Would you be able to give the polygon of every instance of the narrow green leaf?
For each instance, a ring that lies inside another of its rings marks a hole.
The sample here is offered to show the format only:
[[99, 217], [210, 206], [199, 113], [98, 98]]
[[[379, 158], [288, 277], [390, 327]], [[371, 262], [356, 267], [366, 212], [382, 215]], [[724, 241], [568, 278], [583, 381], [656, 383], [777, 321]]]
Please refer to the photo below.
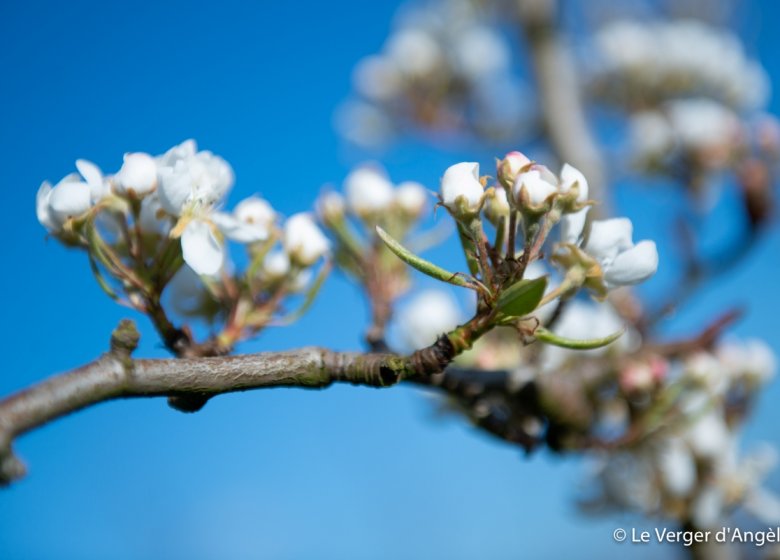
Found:
[[498, 311], [508, 316], [517, 317], [523, 316], [535, 310], [543, 297], [547, 284], [547, 276], [534, 279], [524, 279], [520, 280], [501, 293], [498, 299], [497, 306]]
[[461, 275], [452, 273], [414, 254], [403, 246], [380, 227], [376, 226], [376, 231], [379, 236], [391, 251], [403, 261], [419, 271], [438, 280], [462, 287], [474, 288], [474, 285]]
[[534, 334], [536, 339], [549, 344], [565, 348], [577, 350], [587, 350], [599, 348], [609, 345], [625, 333], [625, 328], [604, 338], [580, 340], [575, 340], [561, 337], [542, 327], [538, 327]]

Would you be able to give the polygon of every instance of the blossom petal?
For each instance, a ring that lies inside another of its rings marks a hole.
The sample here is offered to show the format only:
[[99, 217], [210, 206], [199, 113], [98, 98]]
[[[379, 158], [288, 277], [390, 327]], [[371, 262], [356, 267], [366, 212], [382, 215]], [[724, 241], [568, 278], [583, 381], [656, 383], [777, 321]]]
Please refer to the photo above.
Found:
[[211, 225], [201, 220], [192, 220], [187, 225], [182, 233], [181, 240], [183, 259], [197, 274], [209, 276], [214, 275], [221, 269], [224, 261], [224, 250], [214, 234]]
[[91, 206], [91, 194], [89, 186], [85, 183], [76, 181], [70, 182], [61, 180], [51, 192], [49, 196], [49, 208], [55, 220], [63, 224], [68, 218], [83, 215]]
[[587, 200], [588, 194], [588, 182], [584, 175], [576, 168], [567, 163], [563, 165], [560, 175], [561, 181], [560, 192], [567, 192], [571, 190], [576, 182], [578, 186], [578, 193], [577, 200], [580, 202]]
[[632, 285], [642, 282], [654, 274], [658, 267], [658, 255], [656, 246], [653, 241], [646, 240], [641, 242], [634, 247], [618, 255], [613, 262], [605, 271], [605, 281], [608, 286]]
[[49, 207], [49, 201], [52, 190], [52, 186], [48, 181], [44, 181], [41, 185], [36, 195], [36, 215], [39, 222], [50, 232], [58, 229], [57, 225], [51, 215]]
[[598, 260], [604, 265], [608, 265], [616, 258], [619, 252], [632, 248], [632, 238], [633, 226], [630, 220], [626, 218], [615, 218], [606, 220], [597, 220], [593, 222], [588, 241], [585, 247], [586, 252]]
[[256, 223], [247, 223], [240, 220], [229, 214], [218, 212], [213, 212], [211, 216], [212, 221], [217, 225], [224, 235], [230, 239], [240, 243], [251, 243], [264, 240], [268, 238], [268, 230], [264, 225]]
[[565, 214], [561, 219], [561, 237], [563, 243], [579, 244], [585, 226], [588, 212], [590, 208], [589, 206], [573, 213]]

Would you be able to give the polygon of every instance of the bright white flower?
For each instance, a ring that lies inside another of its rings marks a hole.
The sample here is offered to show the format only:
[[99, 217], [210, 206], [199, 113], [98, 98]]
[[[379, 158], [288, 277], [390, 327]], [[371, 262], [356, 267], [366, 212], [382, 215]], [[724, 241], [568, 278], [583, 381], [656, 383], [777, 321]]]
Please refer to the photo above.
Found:
[[330, 245], [328, 240], [308, 213], [299, 213], [288, 218], [284, 225], [283, 247], [292, 261], [304, 267], [311, 265], [328, 252]]
[[363, 165], [352, 171], [346, 178], [344, 182], [344, 189], [348, 205], [353, 213], [363, 218], [383, 212], [393, 203], [393, 186], [382, 169], [371, 165]]
[[275, 212], [269, 203], [263, 199], [255, 196], [243, 200], [235, 208], [232, 214], [217, 212], [211, 213], [211, 219], [228, 238], [241, 243], [252, 243], [267, 239], [275, 219]]
[[197, 152], [195, 141], [189, 140], [156, 158], [159, 168], [159, 186], [158, 190], [162, 207], [168, 212], [176, 216], [181, 215], [186, 209], [195, 206], [208, 209], [222, 199], [233, 184], [234, 178], [233, 172], [228, 163], [208, 151]]
[[129, 153], [125, 154], [123, 164], [119, 171], [114, 177], [114, 184], [117, 191], [123, 194], [132, 194], [138, 197], [142, 197], [152, 192], [157, 187], [158, 177], [157, 164], [150, 154], [140, 153]]
[[36, 215], [39, 221], [48, 231], [53, 233], [58, 232], [69, 218], [78, 217], [82, 215], [107, 194], [107, 185], [102, 173], [96, 165], [86, 160], [80, 159], [76, 161], [76, 166], [80, 174], [72, 173], [64, 177], [53, 187], [48, 181], [44, 181], [39, 188], [36, 197]]
[[630, 220], [626, 218], [593, 221], [588, 242], [584, 248], [587, 253], [598, 261], [602, 269], [605, 286], [609, 289], [621, 286], [637, 284], [647, 279], [656, 272], [658, 265], [658, 255], [655, 243], [648, 240], [642, 241], [635, 246], [632, 240], [633, 226]]
[[411, 181], [407, 181], [398, 185], [395, 194], [395, 203], [403, 212], [409, 216], [416, 217], [424, 210], [428, 196], [426, 189], [421, 184]]
[[39, 221], [50, 231], [58, 231], [69, 218], [81, 216], [91, 208], [91, 192], [88, 184], [81, 181], [79, 175], [74, 173], [65, 177], [52, 188], [49, 182], [44, 182], [39, 189], [36, 199], [36, 207]]
[[278, 250], [268, 254], [263, 261], [262, 270], [265, 277], [271, 280], [278, 280], [285, 277], [290, 272], [290, 260], [287, 254], [284, 251]]
[[692, 517], [696, 527], [704, 529], [716, 527], [722, 519], [724, 508], [724, 500], [723, 490], [716, 485], [710, 484], [702, 489], [695, 498], [691, 505]]
[[441, 201], [451, 211], [457, 214], [464, 210], [468, 213], [474, 214], [479, 210], [485, 190], [479, 180], [479, 164], [472, 162], [463, 162], [451, 166], [446, 170], [441, 181]]
[[520, 205], [521, 197], [521, 192], [526, 191], [531, 206], [539, 206], [545, 202], [550, 195], [558, 192], [558, 182], [554, 175], [544, 166], [535, 165], [529, 170], [519, 174], [516, 179], [513, 190], [515, 201]]
[[188, 222], [181, 235], [181, 243], [183, 259], [198, 275], [212, 276], [217, 274], [222, 268], [225, 258], [224, 248], [215, 234], [213, 225], [207, 221], [199, 219], [193, 219]]
[[[582, 234], [590, 207], [586, 206], [578, 211], [564, 214], [561, 219], [561, 233], [563, 242], [568, 243], [578, 243]], [[587, 180], [579, 170], [567, 163], [562, 168], [560, 175], [561, 182], [559, 188], [560, 192], [565, 193], [570, 192], [576, 185], [578, 189], [577, 202], [584, 203], [588, 197], [588, 184]]]
[[408, 349], [414, 349], [422, 348], [435, 342], [437, 337], [455, 328], [461, 320], [461, 314], [457, 304], [449, 293], [439, 290], [428, 290], [418, 294], [403, 307], [397, 318], [401, 336]]

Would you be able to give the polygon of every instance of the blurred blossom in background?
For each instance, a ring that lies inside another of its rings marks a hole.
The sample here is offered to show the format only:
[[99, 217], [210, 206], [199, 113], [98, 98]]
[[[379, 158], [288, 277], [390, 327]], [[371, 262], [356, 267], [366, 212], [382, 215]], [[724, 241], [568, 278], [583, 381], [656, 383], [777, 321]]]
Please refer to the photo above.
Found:
[[[325, 391], [276, 390], [221, 396], [196, 415], [175, 414], [161, 399], [117, 402], [86, 411], [25, 437], [17, 445], [34, 469], [26, 480], [0, 494], [0, 558], [514, 558], [601, 557], [619, 551], [627, 557], [655, 558], [669, 547], [616, 545], [613, 528], [780, 526], [776, 369], [778, 299], [775, 292], [780, 235], [772, 219], [780, 138], [776, 92], [779, 40], [772, 26], [780, 13], [772, 1], [563, 1], [559, 18], [578, 78], [561, 87], [576, 87], [603, 155], [606, 180], [589, 188], [609, 196], [593, 213], [629, 217], [633, 222], [609, 225], [619, 240], [598, 253], [605, 277], [616, 258], [654, 239], [660, 256], [658, 274], [632, 295], [621, 287], [606, 302], [580, 296], [556, 317], [556, 334], [577, 339], [603, 337], [629, 326], [617, 343], [586, 353], [539, 345], [518, 351], [517, 341], [493, 332], [458, 360], [461, 367], [510, 370], [514, 396], [531, 387], [552, 402], [565, 403], [547, 426], [533, 410], [516, 414], [529, 455], [470, 426], [459, 411], [478, 424], [481, 406], [424, 399], [414, 387], [381, 391], [335, 386]], [[311, 285], [310, 269], [329, 245], [317, 228], [344, 216], [366, 230], [389, 222], [449, 271], [464, 268], [444, 209], [433, 210], [443, 171], [459, 161], [480, 162], [483, 175], [495, 176], [494, 161], [515, 149], [560, 170], [546, 131], [522, 21], [540, 0], [358, 1], [298, 5], [170, 2], [139, 4], [129, 11], [104, 3], [7, 2], [0, 7], [0, 69], [2, 73], [0, 146], [6, 155], [5, 296], [3, 395], [95, 357], [118, 320], [129, 313], [103, 298], [82, 258], [45, 238], [45, 231], [61, 234], [57, 197], [77, 183], [84, 196], [67, 198], [89, 208], [102, 194], [103, 170], [116, 170], [115, 184], [143, 184], [148, 163], [168, 168], [167, 186], [145, 201], [144, 228], [153, 235], [187, 214], [185, 262], [165, 295], [184, 317], [212, 306], [194, 269], [207, 276], [222, 272], [231, 255], [219, 239], [262, 239], [276, 224], [285, 231], [284, 242], [262, 261], [264, 283], [300, 272], [298, 293]], [[333, 274], [309, 313], [291, 328], [268, 328], [261, 339], [239, 345], [242, 353], [318, 344], [337, 349], [360, 349], [368, 312], [349, 274]], [[424, 346], [469, 316], [474, 300], [399, 268], [391, 291], [399, 306], [389, 332], [392, 345], [408, 350]], [[689, 340], [736, 307], [746, 315], [713, 344], [670, 350], [665, 342]], [[142, 321], [140, 356], [166, 356], [151, 327]], [[563, 282], [562, 271], [537, 263], [526, 277], [550, 275], [550, 291]], [[175, 179], [196, 169], [203, 190], [183, 193]], [[488, 202], [487, 218], [508, 212], [506, 196]], [[65, 177], [39, 193], [37, 219], [32, 207], [38, 185], [47, 177]], [[538, 311], [544, 322], [556, 312], [549, 306]]]

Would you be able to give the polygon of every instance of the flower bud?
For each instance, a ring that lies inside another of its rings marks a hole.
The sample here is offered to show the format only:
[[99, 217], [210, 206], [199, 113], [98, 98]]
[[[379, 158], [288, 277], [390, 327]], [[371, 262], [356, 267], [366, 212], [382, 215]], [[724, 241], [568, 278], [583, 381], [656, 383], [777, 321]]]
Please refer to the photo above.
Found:
[[523, 172], [518, 175], [514, 184], [513, 192], [515, 203], [522, 208], [525, 208], [537, 211], [544, 210], [547, 202], [550, 196], [558, 192], [558, 180], [545, 166], [539, 165], [534, 165], [527, 171]]
[[449, 209], [452, 214], [458, 218], [476, 214], [481, 207], [484, 193], [484, 189], [479, 180], [479, 164], [472, 162], [462, 162], [449, 167], [445, 172], [441, 182], [441, 202]]
[[276, 214], [271, 205], [265, 200], [256, 196], [252, 196], [243, 200], [237, 204], [234, 210], [235, 217], [241, 222], [254, 225], [268, 229], [274, 224], [276, 218]]
[[499, 186], [488, 190], [484, 208], [484, 216], [494, 225], [498, 225], [502, 217], [507, 221], [510, 212], [510, 208], [505, 189]]
[[344, 181], [344, 188], [348, 204], [352, 212], [361, 218], [365, 219], [375, 217], [386, 210], [393, 201], [393, 186], [382, 170], [371, 166], [362, 166], [351, 172]]
[[263, 262], [262, 268], [263, 276], [271, 281], [278, 280], [285, 277], [289, 273], [290, 267], [290, 261], [288, 255], [282, 251], [274, 251], [266, 256]]
[[519, 151], [511, 151], [498, 163], [497, 170], [497, 177], [499, 182], [506, 190], [511, 190], [519, 174], [528, 168], [532, 163], [530, 159]]
[[91, 194], [89, 184], [78, 181], [78, 176], [74, 174], [65, 178], [56, 185], [51, 191], [48, 196], [48, 204], [50, 216], [56, 223], [60, 225], [64, 224], [67, 219], [80, 216], [89, 210], [91, 206]]
[[304, 267], [312, 265], [329, 250], [330, 245], [328, 240], [316, 224], [310, 215], [306, 213], [299, 213], [289, 217], [284, 226], [284, 232], [283, 243], [285, 250], [293, 262]]
[[328, 224], [340, 221], [344, 218], [346, 204], [343, 196], [337, 192], [333, 191], [329, 191], [322, 194], [317, 201], [317, 212], [320, 218], [324, 223]]
[[406, 215], [411, 218], [415, 218], [419, 216], [425, 207], [427, 199], [427, 193], [424, 187], [416, 182], [408, 181], [400, 184], [395, 192], [395, 202], [398, 208]]
[[127, 153], [124, 157], [124, 162], [118, 173], [114, 177], [115, 189], [121, 194], [128, 194], [139, 198], [144, 196], [156, 189], [158, 179], [156, 162], [149, 154], [143, 153]]

